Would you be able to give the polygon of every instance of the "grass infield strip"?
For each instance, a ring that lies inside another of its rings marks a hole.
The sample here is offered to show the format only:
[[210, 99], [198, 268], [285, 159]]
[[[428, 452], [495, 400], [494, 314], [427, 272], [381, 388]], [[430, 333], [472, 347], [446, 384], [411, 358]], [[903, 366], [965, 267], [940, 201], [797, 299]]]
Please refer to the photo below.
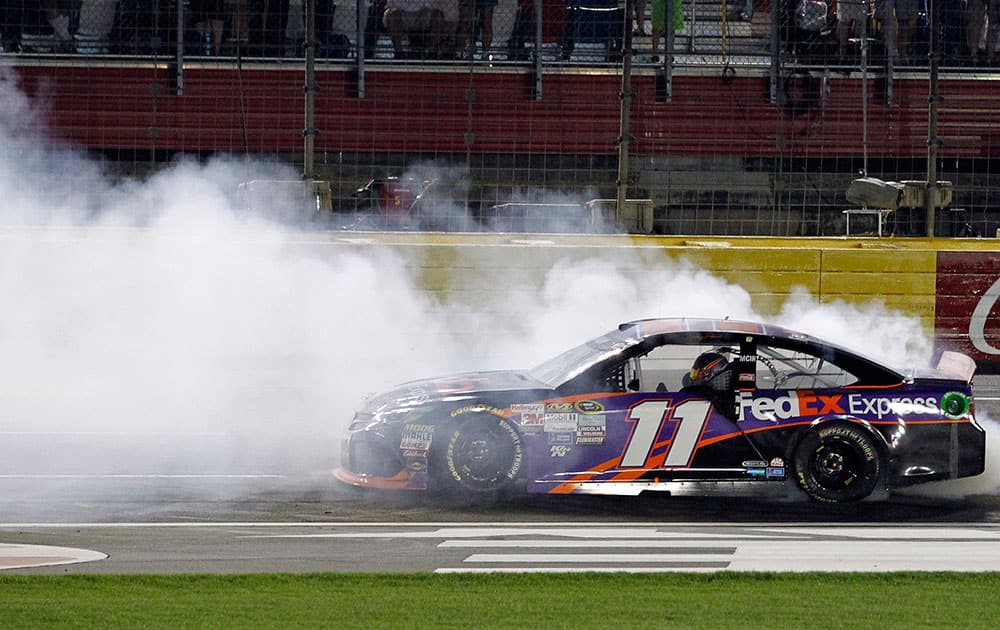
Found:
[[678, 574], [493, 574], [461, 575], [405, 574], [309, 574], [130, 576], [82, 575], [48, 576], [0, 575], [0, 625], [7, 628], [60, 627], [255, 627], [414, 628], [432, 627], [491, 628], [497, 627], [630, 628], [649, 626], [695, 628], [870, 628], [874, 626], [916, 628], [996, 628], [1000, 614], [1000, 572], [988, 573], [790, 574], [756, 573]]

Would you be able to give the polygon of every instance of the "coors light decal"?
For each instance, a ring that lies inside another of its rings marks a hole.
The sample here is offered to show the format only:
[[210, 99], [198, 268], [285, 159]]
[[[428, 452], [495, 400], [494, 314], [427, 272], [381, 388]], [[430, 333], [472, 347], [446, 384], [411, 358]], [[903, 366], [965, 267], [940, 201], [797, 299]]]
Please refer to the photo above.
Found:
[[953, 349], [966, 353], [975, 359], [980, 373], [1000, 374], [1000, 252], [938, 252], [937, 259], [936, 300], [935, 319], [935, 339], [938, 349]]

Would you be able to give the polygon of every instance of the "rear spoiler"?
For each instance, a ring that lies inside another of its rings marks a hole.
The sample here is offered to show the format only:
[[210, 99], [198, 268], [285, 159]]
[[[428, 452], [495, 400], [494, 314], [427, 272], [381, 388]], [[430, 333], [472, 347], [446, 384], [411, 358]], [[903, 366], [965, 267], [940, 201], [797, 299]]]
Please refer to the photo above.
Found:
[[970, 384], [971, 380], [976, 370], [976, 363], [972, 358], [964, 354], [953, 351], [944, 351], [938, 361], [937, 370]]

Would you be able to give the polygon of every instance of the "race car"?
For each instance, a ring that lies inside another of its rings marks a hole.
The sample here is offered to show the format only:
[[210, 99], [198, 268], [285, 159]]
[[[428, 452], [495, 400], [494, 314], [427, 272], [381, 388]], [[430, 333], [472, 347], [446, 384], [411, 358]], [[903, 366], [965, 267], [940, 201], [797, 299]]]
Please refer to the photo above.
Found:
[[673, 318], [632, 321], [528, 370], [479, 372], [407, 383], [388, 393], [371, 397], [355, 415], [343, 439], [340, 466], [333, 472], [339, 480], [360, 487], [476, 494], [507, 492], [629, 494], [688, 486], [760, 489], [766, 484], [796, 484], [811, 499], [823, 502], [846, 502], [887, 497], [893, 489], [926, 482], [980, 475], [985, 469], [986, 432], [975, 420], [971, 383], [976, 364], [962, 353], [942, 352], [935, 369], [897, 370], [837, 345], [775, 325], [720, 319]]

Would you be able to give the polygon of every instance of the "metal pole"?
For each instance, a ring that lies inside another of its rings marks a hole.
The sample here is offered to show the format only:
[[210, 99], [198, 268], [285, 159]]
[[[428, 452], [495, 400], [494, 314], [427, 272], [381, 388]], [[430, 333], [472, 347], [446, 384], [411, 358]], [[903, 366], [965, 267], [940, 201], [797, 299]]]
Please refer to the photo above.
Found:
[[780, 3], [772, 0], [770, 12], [772, 28], [770, 38], [771, 53], [769, 75], [769, 102], [776, 105], [779, 101], [779, 81], [784, 42], [781, 37], [783, 30], [780, 25], [779, 21], [781, 17], [779, 10]]
[[[176, 68], [175, 91], [177, 96], [182, 96], [184, 92], [184, 81], [183, 77], [184, 71], [184, 24], [185, 20], [184, 11], [184, 2], [177, 2], [177, 27]], [[158, 17], [159, 11], [156, 12]], [[158, 37], [158, 35], [153, 36]]]
[[314, 116], [316, 84], [315, 79], [315, 0], [305, 0], [303, 6], [305, 13], [305, 40], [304, 44], [305, 52], [305, 110], [304, 114], [305, 122], [303, 133], [304, 138], [303, 179], [309, 181], [314, 180], [314, 144], [316, 133]]
[[[869, 50], [868, 29], [867, 20], [862, 20], [862, 26], [860, 48], [861, 48], [862, 88], [863, 110], [863, 169], [862, 176], [867, 178], [868, 174], [869, 148], [868, 109], [868, 54]], [[866, 1], [865, 10], [865, 15], [868, 15], [868, 5]]]
[[938, 29], [941, 22], [941, 8], [944, 4], [939, 0], [928, 0], [928, 11], [930, 38], [928, 55], [929, 65], [928, 131], [927, 142], [928, 147], [927, 160], [927, 184], [925, 195], [927, 237], [935, 237], [935, 213], [939, 194], [937, 182], [938, 178], [937, 169], [937, 156], [940, 139], [937, 134], [938, 120], [938, 107], [941, 100], [938, 91], [939, 51], [939, 36]]
[[357, 0], [357, 43], [356, 47], [357, 59], [357, 75], [356, 96], [360, 99], [365, 97], [365, 70], [366, 44], [365, 40], [367, 29], [367, 12], [365, 0]]
[[533, 95], [534, 99], [539, 100], [542, 98], [542, 63], [543, 29], [543, 7], [542, 0], [535, 0], [534, 5], [535, 27], [534, 68], [534, 90]]
[[627, 198], [627, 190], [629, 170], [630, 108], [631, 103], [632, 31], [631, 21], [634, 0], [625, 0], [625, 13], [623, 21], [623, 56], [622, 79], [620, 99], [620, 121], [618, 145], [618, 167], [616, 205], [616, 222], [620, 227], [623, 223], [623, 215]]
[[[674, 0], [665, 0], [667, 4], [667, 12], [664, 36], [663, 74], [664, 80], [664, 99], [667, 103], [672, 101], [672, 74], [674, 58], [675, 33], [674, 26], [674, 16], [673, 12], [678, 9], [683, 10]], [[655, 50], [652, 54], [656, 54]]]

